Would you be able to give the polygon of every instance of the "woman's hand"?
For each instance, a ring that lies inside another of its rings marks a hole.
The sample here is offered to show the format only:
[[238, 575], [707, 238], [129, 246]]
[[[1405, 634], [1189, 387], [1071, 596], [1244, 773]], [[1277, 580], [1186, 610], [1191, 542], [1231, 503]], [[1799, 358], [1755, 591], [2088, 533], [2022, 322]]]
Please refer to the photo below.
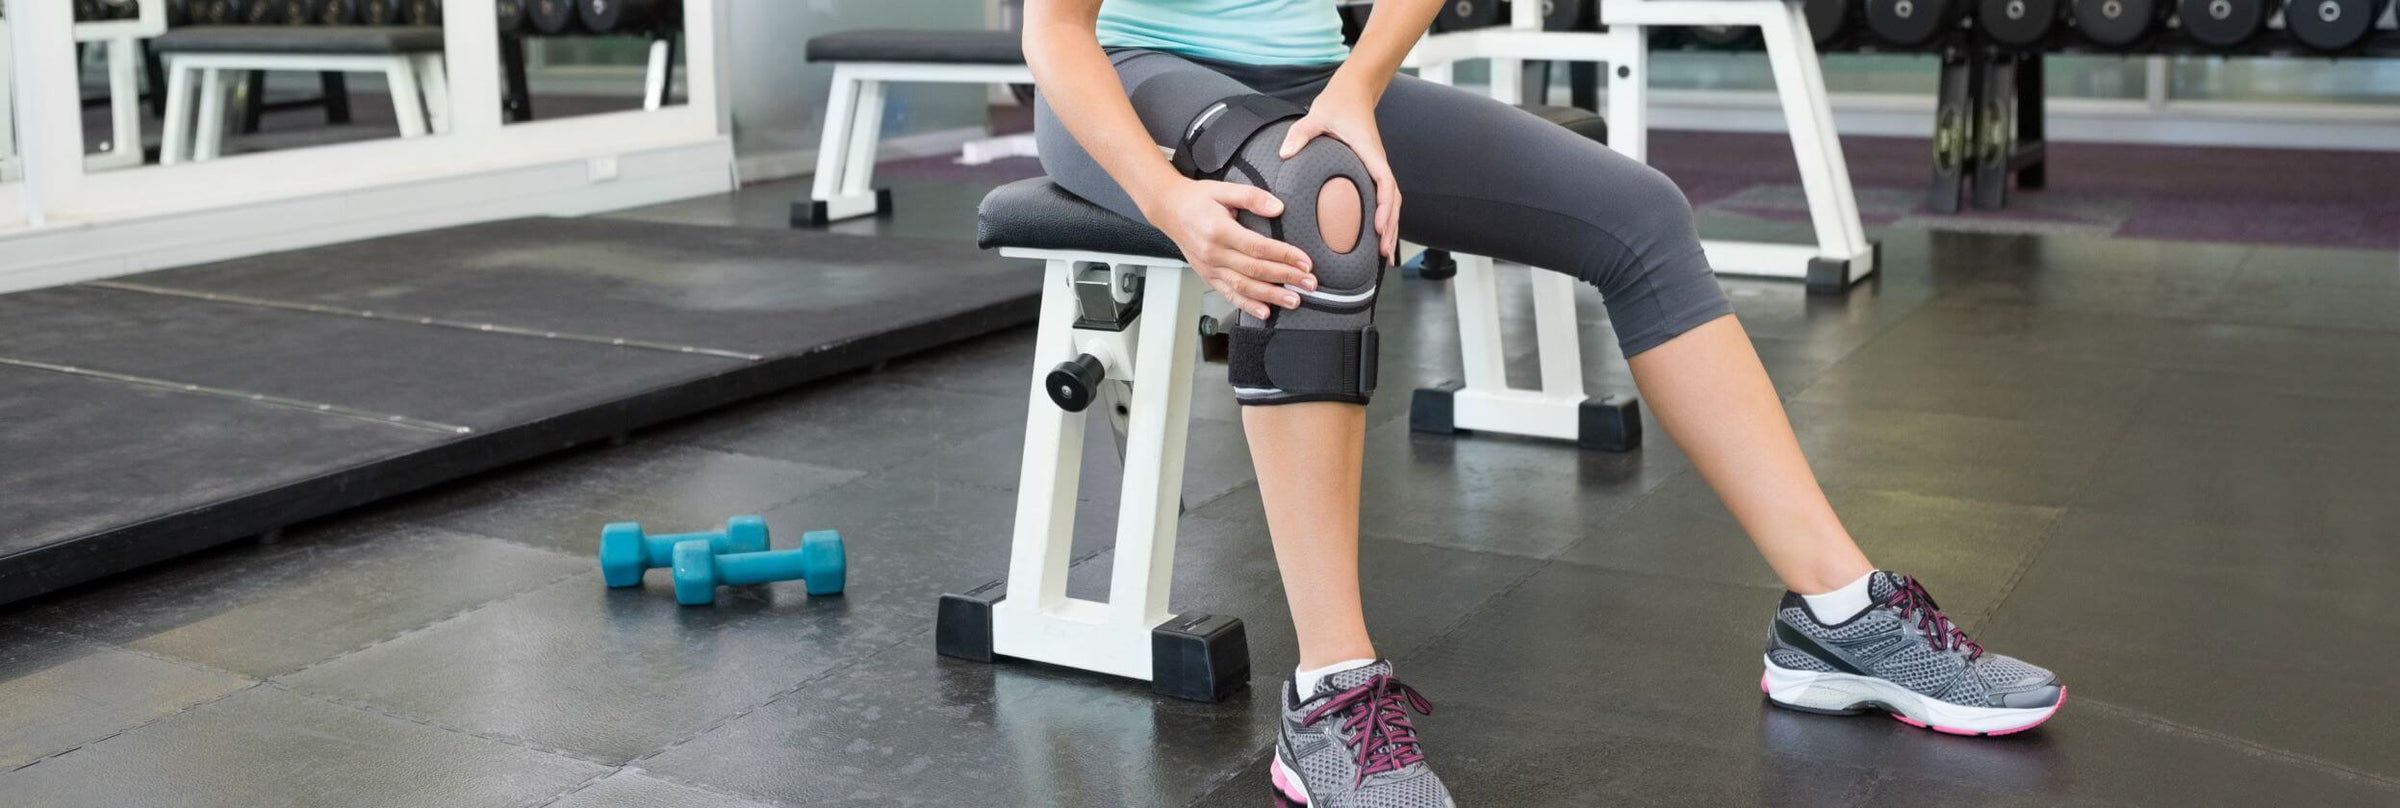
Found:
[[1300, 297], [1284, 285], [1312, 291], [1316, 288], [1310, 261], [1301, 249], [1251, 231], [1236, 221], [1235, 210], [1245, 210], [1269, 218], [1283, 214], [1283, 204], [1267, 191], [1256, 187], [1215, 181], [1176, 178], [1141, 206], [1147, 220], [1172, 239], [1203, 280], [1238, 308], [1261, 320], [1269, 317], [1270, 307], [1297, 308]]
[[1291, 127], [1279, 153], [1287, 160], [1318, 135], [1330, 136], [1344, 143], [1361, 159], [1373, 182], [1377, 204], [1373, 219], [1380, 243], [1380, 251], [1387, 265], [1394, 263], [1398, 240], [1397, 231], [1401, 197], [1388, 165], [1374, 114], [1376, 99], [1371, 94], [1349, 90], [1338, 82], [1326, 88], [1313, 102], [1308, 114]]

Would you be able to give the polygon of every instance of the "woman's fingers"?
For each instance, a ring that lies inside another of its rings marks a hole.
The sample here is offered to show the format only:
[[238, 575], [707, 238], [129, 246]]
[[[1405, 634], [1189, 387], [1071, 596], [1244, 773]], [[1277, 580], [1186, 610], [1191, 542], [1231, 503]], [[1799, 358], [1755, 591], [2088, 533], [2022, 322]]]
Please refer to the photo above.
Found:
[[[1313, 263], [1302, 249], [1287, 243], [1273, 239], [1237, 225], [1232, 225], [1217, 239], [1218, 243], [1244, 256], [1280, 265], [1292, 271], [1270, 278], [1260, 277], [1278, 282], [1300, 283], [1300, 280], [1289, 275], [1311, 276], [1307, 282], [1313, 289]], [[1220, 263], [1233, 264], [1232, 259]]]
[[1311, 140], [1319, 135], [1328, 133], [1328, 129], [1313, 116], [1308, 116], [1297, 121], [1287, 130], [1287, 134], [1279, 149], [1279, 156], [1284, 159], [1288, 159], [1296, 155]]
[[[1237, 271], [1221, 268], [1220, 278], [1238, 295], [1256, 303], [1286, 309], [1297, 308], [1299, 301], [1297, 294], [1280, 286], [1259, 281], [1243, 275]], [[1253, 311], [1254, 316], [1264, 318], [1265, 314]]]
[[1215, 201], [1229, 208], [1245, 210], [1260, 216], [1275, 217], [1283, 213], [1283, 202], [1265, 189], [1252, 186], [1205, 179], [1201, 185]]

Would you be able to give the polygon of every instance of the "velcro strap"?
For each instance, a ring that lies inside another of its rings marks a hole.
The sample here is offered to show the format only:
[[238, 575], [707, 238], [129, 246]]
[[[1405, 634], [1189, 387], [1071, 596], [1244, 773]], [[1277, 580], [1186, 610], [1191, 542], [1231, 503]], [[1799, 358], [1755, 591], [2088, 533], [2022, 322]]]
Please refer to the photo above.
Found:
[[1276, 122], [1305, 115], [1306, 110], [1293, 103], [1262, 94], [1245, 94], [1224, 99], [1210, 105], [1186, 127], [1170, 162], [1186, 177], [1212, 177], [1221, 174], [1245, 144], [1260, 130]]
[[1373, 393], [1377, 383], [1379, 337], [1373, 325], [1354, 331], [1325, 331], [1236, 326], [1231, 332], [1233, 363], [1229, 370], [1229, 381], [1234, 387], [1278, 389], [1289, 395], [1324, 395], [1366, 397]]

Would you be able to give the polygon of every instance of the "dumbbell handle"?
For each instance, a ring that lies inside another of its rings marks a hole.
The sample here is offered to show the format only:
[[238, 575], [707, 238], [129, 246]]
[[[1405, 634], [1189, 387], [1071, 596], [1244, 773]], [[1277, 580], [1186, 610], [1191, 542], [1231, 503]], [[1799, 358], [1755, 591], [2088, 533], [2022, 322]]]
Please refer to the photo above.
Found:
[[712, 555], [724, 555], [731, 549], [729, 533], [722, 531], [644, 536], [644, 550], [646, 563], [654, 568], [672, 566], [673, 551], [676, 545], [686, 541], [704, 541], [709, 547]]
[[799, 548], [748, 553], [721, 554], [715, 555], [714, 566], [719, 583], [734, 586], [802, 579], [806, 576], [807, 565]]

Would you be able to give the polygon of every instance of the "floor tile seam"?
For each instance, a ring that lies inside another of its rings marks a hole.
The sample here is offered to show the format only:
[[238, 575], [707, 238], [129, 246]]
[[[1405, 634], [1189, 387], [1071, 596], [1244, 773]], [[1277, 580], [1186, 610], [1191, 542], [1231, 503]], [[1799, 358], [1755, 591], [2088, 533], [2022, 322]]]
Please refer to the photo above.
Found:
[[[636, 429], [636, 437], [628, 438], [624, 443], [607, 446], [605, 450], [619, 450], [645, 444], [661, 447], [713, 453], [743, 459], [802, 467], [810, 470], [851, 474], [855, 476], [827, 488], [841, 487], [880, 470], [823, 465], [782, 457], [759, 454], [742, 450], [701, 443], [687, 439], [658, 435], [641, 435]], [[716, 411], [710, 410], [691, 417], [704, 417]], [[792, 500], [783, 500], [776, 505], [789, 504]], [[511, 490], [524, 491], [523, 487]]]
[[614, 768], [623, 765], [569, 750], [544, 744], [509, 734], [465, 728], [439, 721], [405, 714], [360, 700], [271, 680], [261, 684], [294, 696], [341, 707], [380, 717], [558, 757], [608, 768]]
[[70, 629], [24, 622], [11, 618], [7, 622], [25, 630], [48, 634], [71, 640], [90, 643], [114, 650], [196, 671], [234, 677], [254, 684], [263, 681], [264, 677], [219, 667], [195, 660], [189, 660], [163, 653], [140, 648], [81, 633]]
[[524, 808], [548, 808], [559, 801], [582, 791], [625, 770], [626, 766], [611, 766], [592, 776], [571, 785], [563, 790], [545, 797], [538, 797], [518, 804]]
[[440, 627], [498, 605], [511, 602], [547, 591], [569, 581], [592, 576], [595, 571], [586, 569], [562, 574], [522, 590], [473, 604], [419, 626], [402, 630], [389, 636], [377, 639], [279, 674], [265, 677], [267, 681], [280, 683], [288, 677], [296, 676], [348, 657]]
[[2151, 712], [2084, 695], [2077, 695], [2073, 701], [2079, 705], [2140, 723], [2159, 731], [2192, 737], [2256, 757], [2272, 759], [2287, 765], [2314, 770], [2346, 781], [2364, 783], [2394, 794], [2400, 794], [2400, 775], [2372, 772], [2305, 753], [2289, 750], [2202, 727], [2172, 720]]
[[102, 743], [205, 706], [213, 704], [267, 685], [265, 681], [252, 681], [250, 684], [114, 731], [104, 736], [77, 744], [70, 748], [40, 757], [0, 773], [0, 777], [29, 768], [35, 765]]
[[723, 797], [785, 808], [810, 808], [809, 804], [796, 802], [779, 797], [750, 792], [710, 782], [665, 773], [628, 763], [623, 768], [640, 776]]
[[[2337, 323], [2300, 323], [2231, 314], [2214, 308], [2231, 290], [2216, 291], [2204, 300], [2206, 307], [2198, 311], [2187, 313], [2169, 310], [2144, 309], [2134, 316], [2178, 326], [2207, 325], [2227, 325], [2349, 334], [2373, 334], [2388, 335], [2400, 333], [2400, 323], [2388, 327]], [[1992, 307], [2094, 314], [2121, 313], [2113, 307], [2016, 301], [1954, 299], [1950, 297], [1966, 290], [1953, 290], [1937, 294], [1928, 304], [1948, 309], [1971, 309]]]
[[770, 695], [762, 701], [724, 716], [704, 727], [650, 751], [627, 760], [624, 765], [638, 767], [691, 742], [723, 728], [740, 719], [774, 705], [783, 699], [840, 674], [848, 672], [893, 650], [909, 644], [932, 633], [929, 628], [909, 633], [866, 654], [834, 665]]
[[2005, 621], [2003, 609], [2028, 572], [2046, 550], [2052, 537], [2062, 530], [2070, 515], [2085, 505], [2084, 499], [2110, 459], [2122, 449], [2150, 399], [2157, 394], [2159, 386], [2155, 371], [2145, 370], [2139, 373], [2142, 390], [2134, 405], [2107, 432], [2106, 445], [2080, 473], [2067, 490], [2077, 492], [2062, 508], [2061, 512], [2023, 552], [2009, 576], [1987, 606], [1976, 616], [1975, 624], [1988, 629]]
[[1809, 391], [1824, 383], [1833, 372], [1849, 361], [1866, 347], [1885, 337], [1902, 325], [1922, 314], [1922, 309], [1940, 300], [1946, 294], [1938, 292], [1932, 297], [1920, 303], [1905, 314], [1875, 329], [1828, 361], [1810, 380], [1780, 399], [1787, 405], [1798, 400]]

